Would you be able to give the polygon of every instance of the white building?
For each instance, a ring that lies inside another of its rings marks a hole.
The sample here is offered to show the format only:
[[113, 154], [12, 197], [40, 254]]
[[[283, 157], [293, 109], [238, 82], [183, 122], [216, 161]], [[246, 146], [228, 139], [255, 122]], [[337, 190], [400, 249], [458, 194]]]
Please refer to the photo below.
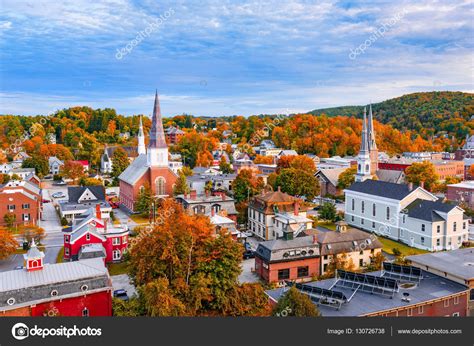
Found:
[[450, 250], [459, 248], [463, 242], [468, 240], [468, 221], [462, 209], [456, 205], [443, 203], [429, 192], [420, 187], [414, 188], [410, 185], [405, 185], [372, 180], [368, 179], [362, 182], [355, 182], [352, 186], [345, 190], [345, 218], [347, 223], [358, 228], [401, 242], [413, 247], [430, 251]]
[[112, 173], [112, 160], [108, 153], [107, 146], [105, 146], [103, 155], [101, 157], [101, 169], [100, 169], [103, 174], [108, 174]]
[[64, 162], [60, 160], [55, 156], [51, 156], [53, 157], [49, 157], [48, 162], [49, 160], [49, 173], [52, 174], [59, 174], [61, 166], [65, 165], [64, 164]]

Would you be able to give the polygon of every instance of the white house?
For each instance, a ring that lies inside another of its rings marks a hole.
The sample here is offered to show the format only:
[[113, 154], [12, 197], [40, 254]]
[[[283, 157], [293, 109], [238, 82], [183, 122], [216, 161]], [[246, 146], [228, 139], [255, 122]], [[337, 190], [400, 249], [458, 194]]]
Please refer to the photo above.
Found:
[[345, 190], [345, 221], [350, 225], [404, 243], [410, 246], [431, 251], [459, 249], [463, 241], [468, 241], [468, 221], [462, 209], [456, 205], [443, 203], [429, 192], [420, 187], [415, 188], [411, 185], [405, 185], [368, 179], [361, 182], [356, 182]]
[[52, 174], [59, 174], [60, 169], [64, 164], [64, 162], [60, 160], [55, 156], [52, 156], [48, 158], [49, 163], [49, 173]]

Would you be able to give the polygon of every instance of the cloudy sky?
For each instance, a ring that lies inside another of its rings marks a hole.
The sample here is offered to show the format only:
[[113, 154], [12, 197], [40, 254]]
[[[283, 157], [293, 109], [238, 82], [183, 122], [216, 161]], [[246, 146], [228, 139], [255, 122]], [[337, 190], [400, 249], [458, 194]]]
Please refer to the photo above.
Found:
[[133, 0], [98, 0], [42, 1], [0, 0], [0, 114], [47, 114], [61, 108], [77, 105], [116, 108], [120, 114], [150, 114], [155, 88], [160, 92], [164, 116], [186, 113], [198, 115], [221, 115], [300, 112], [323, 107], [374, 102], [416, 91], [448, 90], [473, 91], [474, 8], [472, 1], [453, 0], [439, 1], [373, 1], [259, 0], [251, 1], [201, 0], [197, 1]]

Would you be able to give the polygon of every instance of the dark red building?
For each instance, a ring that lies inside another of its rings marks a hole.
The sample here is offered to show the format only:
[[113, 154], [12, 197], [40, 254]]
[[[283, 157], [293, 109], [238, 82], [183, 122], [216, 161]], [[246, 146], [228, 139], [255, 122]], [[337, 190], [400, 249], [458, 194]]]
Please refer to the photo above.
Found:
[[120, 261], [128, 245], [128, 239], [129, 231], [125, 228], [115, 226], [107, 220], [102, 219], [101, 214], [100, 205], [97, 203], [95, 211], [91, 208], [87, 213], [86, 217], [74, 225], [63, 230], [64, 236], [64, 260], [79, 260], [85, 258], [100, 257], [104, 258], [106, 263]]
[[0, 273], [0, 316], [112, 316], [112, 287], [110, 277], [102, 259], [94, 258], [75, 262], [52, 264], [43, 264], [44, 255], [33, 242], [31, 248], [25, 256], [25, 269], [8, 271]]
[[4, 216], [9, 213], [15, 215], [14, 225], [36, 225], [41, 216], [42, 205], [41, 190], [38, 186], [30, 182], [14, 180], [0, 186], [0, 226], [4, 226], [6, 224]]
[[259, 243], [256, 253], [255, 262], [255, 271], [263, 280], [270, 283], [281, 282], [287, 280], [306, 281], [312, 278], [320, 275], [320, 257], [319, 246], [312, 236], [306, 236], [293, 238], [293, 231], [284, 232], [284, 238], [266, 241]]

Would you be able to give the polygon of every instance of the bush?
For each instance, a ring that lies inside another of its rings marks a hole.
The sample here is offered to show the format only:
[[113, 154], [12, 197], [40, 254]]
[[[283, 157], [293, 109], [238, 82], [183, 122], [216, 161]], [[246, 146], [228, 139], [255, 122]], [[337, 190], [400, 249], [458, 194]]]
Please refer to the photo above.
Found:
[[398, 257], [402, 255], [401, 251], [397, 248], [393, 248], [392, 251], [394, 256]]
[[67, 226], [68, 224], [68, 220], [64, 217], [62, 217], [61, 220], [61, 226]]
[[62, 180], [63, 176], [62, 178], [62, 175], [58, 174], [54, 174], [53, 176], [53, 180], [56, 181]]

